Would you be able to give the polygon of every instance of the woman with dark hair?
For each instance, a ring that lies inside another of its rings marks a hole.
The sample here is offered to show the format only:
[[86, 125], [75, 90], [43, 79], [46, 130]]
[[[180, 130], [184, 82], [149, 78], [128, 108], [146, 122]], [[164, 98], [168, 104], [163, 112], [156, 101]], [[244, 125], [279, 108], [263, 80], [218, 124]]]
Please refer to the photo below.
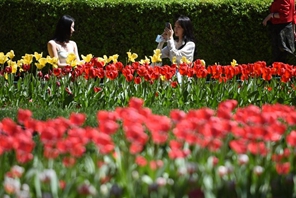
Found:
[[[174, 25], [174, 28], [172, 28], [171, 24], [166, 25], [166, 26], [162, 35], [162, 37], [164, 41], [160, 42], [157, 48], [163, 50], [161, 51], [162, 55], [161, 58], [169, 58], [172, 62], [174, 57], [176, 57], [176, 60], [177, 64], [178, 64], [184, 55], [188, 61], [193, 62], [194, 58], [195, 46], [195, 42], [194, 35], [193, 26], [190, 19], [186, 16], [180, 16], [176, 21]], [[165, 41], [166, 41], [167, 42], [167, 46], [163, 48], [162, 48]], [[176, 39], [173, 38], [174, 35]]]
[[78, 53], [78, 49], [77, 45], [74, 41], [70, 40], [70, 38], [75, 30], [74, 29], [74, 20], [71, 16], [67, 15], [63, 15], [59, 20], [57, 24], [54, 36], [47, 44], [48, 52], [51, 57], [58, 57], [58, 66], [60, 67], [67, 66], [66, 60], [69, 54], [70, 53], [74, 53], [78, 62], [80, 59]]

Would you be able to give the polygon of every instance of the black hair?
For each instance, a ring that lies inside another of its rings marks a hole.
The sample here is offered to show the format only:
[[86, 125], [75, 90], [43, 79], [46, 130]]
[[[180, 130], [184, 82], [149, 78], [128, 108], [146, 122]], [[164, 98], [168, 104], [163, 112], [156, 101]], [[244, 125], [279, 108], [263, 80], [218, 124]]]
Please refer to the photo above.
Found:
[[193, 25], [189, 17], [181, 15], [182, 16], [179, 16], [176, 22], [181, 26], [184, 31], [183, 34], [183, 40], [185, 43], [178, 49], [182, 49], [186, 44], [186, 43], [190, 41], [195, 42], [194, 33]]
[[68, 42], [70, 40], [71, 32], [71, 26], [72, 24], [75, 20], [71, 16], [67, 15], [63, 15], [59, 20], [56, 27], [55, 33], [53, 39], [57, 41], [62, 43], [64, 42]]

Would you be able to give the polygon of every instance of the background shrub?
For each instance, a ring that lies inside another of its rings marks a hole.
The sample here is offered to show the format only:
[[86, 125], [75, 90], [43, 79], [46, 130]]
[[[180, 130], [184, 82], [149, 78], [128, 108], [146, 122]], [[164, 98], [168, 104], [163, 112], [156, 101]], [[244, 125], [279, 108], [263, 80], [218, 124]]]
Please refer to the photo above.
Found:
[[0, 51], [5, 52], [13, 49], [18, 59], [26, 53], [41, 52], [47, 56], [46, 44], [53, 34], [58, 18], [64, 14], [68, 14], [74, 17], [76, 21], [75, 27], [76, 31], [73, 36], [79, 47], [79, 53], [85, 55], [90, 53], [96, 56], [119, 54], [119, 60], [125, 63], [127, 51], [131, 50], [139, 55], [139, 60], [152, 54], [157, 45], [155, 41], [156, 35], [162, 33], [165, 22], [169, 21], [173, 24], [176, 18], [181, 14], [189, 16], [194, 24], [197, 48], [197, 58], [202, 58], [209, 64], [219, 63], [228, 65], [234, 58], [240, 63], [254, 62], [260, 60], [269, 61], [271, 56], [268, 29], [261, 24], [267, 14], [270, 1], [266, 0], [181, 0], [173, 0], [169, 1], [161, 0], [94, 0], [90, 1], [78, 0], [69, 1], [61, 0], [1, 0], [0, 7], [3, 13], [0, 17]]

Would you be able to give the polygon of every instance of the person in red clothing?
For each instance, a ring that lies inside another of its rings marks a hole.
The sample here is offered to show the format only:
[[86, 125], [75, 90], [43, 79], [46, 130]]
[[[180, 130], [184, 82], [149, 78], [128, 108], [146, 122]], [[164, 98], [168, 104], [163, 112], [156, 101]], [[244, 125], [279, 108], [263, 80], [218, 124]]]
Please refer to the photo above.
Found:
[[292, 58], [296, 60], [294, 53], [295, 51], [295, 40], [296, 36], [295, 29], [296, 16], [295, 9], [295, 0], [273, 0], [273, 1], [270, 7], [270, 14], [267, 15], [263, 21], [263, 25], [265, 26], [270, 23], [271, 34], [272, 40], [272, 62], [282, 62], [286, 63], [288, 59]]

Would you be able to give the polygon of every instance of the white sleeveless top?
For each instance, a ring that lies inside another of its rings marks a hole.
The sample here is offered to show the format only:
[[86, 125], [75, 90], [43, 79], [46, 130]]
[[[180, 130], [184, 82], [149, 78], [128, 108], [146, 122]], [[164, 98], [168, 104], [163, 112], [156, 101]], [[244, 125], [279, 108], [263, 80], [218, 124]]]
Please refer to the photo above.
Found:
[[58, 52], [58, 56], [60, 63], [66, 63], [66, 59], [67, 59], [69, 53], [62, 48], [59, 48], [57, 52]]

